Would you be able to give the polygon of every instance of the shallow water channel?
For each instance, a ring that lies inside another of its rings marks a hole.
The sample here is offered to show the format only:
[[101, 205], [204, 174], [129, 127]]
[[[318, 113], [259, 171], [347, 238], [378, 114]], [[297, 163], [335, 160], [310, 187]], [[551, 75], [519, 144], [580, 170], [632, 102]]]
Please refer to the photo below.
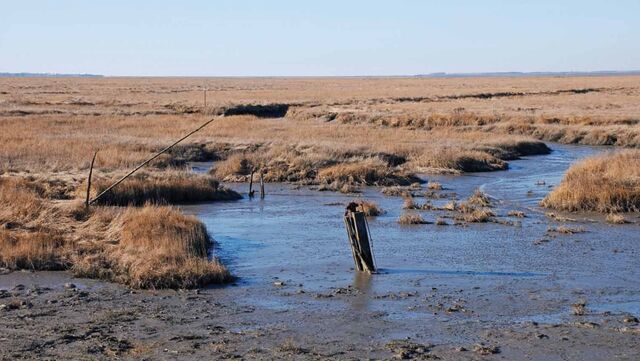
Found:
[[[639, 224], [609, 225], [597, 214], [570, 214], [576, 221], [560, 222], [548, 217], [538, 203], [562, 177], [570, 165], [578, 159], [606, 150], [601, 148], [552, 144], [552, 154], [511, 161], [509, 170], [460, 176], [427, 176], [423, 178], [441, 182], [445, 188], [442, 193], [454, 193], [461, 201], [479, 187], [494, 199], [494, 210], [499, 219], [511, 221], [511, 225], [492, 223], [457, 225], [440, 226], [433, 224], [409, 226], [398, 225], [397, 220], [402, 211], [403, 198], [383, 196], [379, 188], [369, 188], [357, 195], [346, 195], [294, 187], [286, 184], [266, 184], [267, 197], [183, 207], [186, 211], [201, 218], [217, 242], [214, 252], [238, 278], [236, 286], [218, 290], [222, 293], [242, 293], [241, 300], [249, 306], [284, 311], [299, 308], [326, 308], [352, 312], [380, 313], [388, 320], [415, 320], [461, 314], [455, 309], [451, 312], [438, 312], [453, 305], [464, 310], [466, 317], [473, 321], [526, 322], [562, 322], [571, 318], [570, 304], [581, 299], [587, 300], [593, 312], [612, 312], [640, 314], [640, 264], [637, 259], [640, 242]], [[375, 256], [381, 273], [369, 277], [355, 274], [342, 218], [345, 203], [357, 197], [376, 201], [387, 213], [369, 220]], [[586, 232], [565, 235], [548, 233], [547, 228], [561, 226], [581, 228]], [[419, 211], [428, 222], [448, 213], [443, 211]], [[526, 218], [507, 217], [508, 210], [522, 210]], [[246, 193], [248, 184], [231, 184], [233, 189]], [[401, 334], [413, 334], [411, 330], [403, 328]], [[638, 223], [636, 214], [628, 219]], [[419, 204], [427, 199], [416, 198]]]

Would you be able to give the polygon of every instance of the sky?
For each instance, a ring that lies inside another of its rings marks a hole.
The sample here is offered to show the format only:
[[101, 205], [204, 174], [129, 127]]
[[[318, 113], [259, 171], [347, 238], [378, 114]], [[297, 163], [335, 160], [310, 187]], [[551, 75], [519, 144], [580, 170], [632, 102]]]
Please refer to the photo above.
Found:
[[87, 73], [124, 76], [295, 76], [413, 75], [436, 72], [557, 71], [640, 70], [640, 0], [577, 1], [459, 0], [333, 1], [253, 0], [174, 0], [91, 0], [0, 0], [0, 72]]

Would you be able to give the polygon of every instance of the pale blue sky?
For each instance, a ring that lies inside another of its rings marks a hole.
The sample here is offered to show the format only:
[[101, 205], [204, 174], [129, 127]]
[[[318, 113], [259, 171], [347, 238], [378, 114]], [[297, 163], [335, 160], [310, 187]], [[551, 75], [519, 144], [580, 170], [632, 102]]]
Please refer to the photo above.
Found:
[[275, 75], [407, 75], [436, 72], [638, 70], [640, 66], [640, 0], [578, 1], [462, 1], [346, 1], [303, 1], [195, 0], [191, 1], [75, 0], [0, 0], [0, 72], [22, 72], [95, 73], [110, 75], [268, 76]]

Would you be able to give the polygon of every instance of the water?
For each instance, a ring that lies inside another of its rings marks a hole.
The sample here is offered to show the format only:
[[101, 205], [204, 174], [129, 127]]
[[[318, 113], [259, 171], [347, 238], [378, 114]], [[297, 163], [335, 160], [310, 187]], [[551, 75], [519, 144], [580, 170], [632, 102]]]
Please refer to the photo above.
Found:
[[[463, 289], [470, 293], [465, 296], [492, 319], [509, 319], [558, 312], [576, 297], [576, 290], [595, 299], [630, 289], [635, 291], [616, 300], [615, 304], [632, 305], [629, 309], [637, 309], [638, 249], [638, 225], [609, 226], [595, 215], [582, 215], [579, 219], [596, 219], [575, 224], [588, 232], [571, 235], [549, 236], [547, 227], [560, 224], [546, 217], [537, 203], [559, 182], [567, 168], [578, 159], [606, 150], [602, 148], [554, 145], [551, 155], [529, 157], [511, 162], [509, 171], [452, 176], [428, 176], [447, 187], [443, 192], [455, 192], [459, 199], [466, 198], [478, 187], [494, 198], [497, 204], [494, 210], [500, 218], [515, 221], [515, 226], [491, 223], [471, 224], [467, 227], [429, 225], [401, 226], [396, 221], [402, 211], [402, 198], [383, 196], [378, 188], [368, 188], [358, 195], [348, 195], [297, 188], [284, 184], [266, 184], [266, 200], [257, 198], [184, 207], [186, 212], [199, 215], [218, 244], [213, 251], [239, 278], [238, 284], [249, 296], [246, 302], [263, 307], [295, 307], [295, 303], [280, 293], [271, 291], [274, 280], [284, 281], [290, 291], [297, 289], [323, 294], [349, 285], [358, 290], [360, 307], [370, 311], [384, 310], [399, 318], [411, 319], [416, 314], [406, 310], [407, 304], [392, 307], [378, 296], [395, 292], [418, 292], [422, 297], [432, 288]], [[361, 280], [355, 274], [342, 218], [345, 203], [357, 197], [375, 201], [387, 212], [369, 221], [375, 255], [381, 273]], [[507, 212], [514, 209], [523, 210], [528, 217], [520, 219], [506, 217]], [[420, 211], [424, 218], [431, 221], [447, 212]], [[511, 303], [523, 292], [530, 297], [518, 307]], [[247, 184], [236, 184], [231, 187], [246, 193]], [[537, 245], [533, 241], [551, 237], [548, 243]]]

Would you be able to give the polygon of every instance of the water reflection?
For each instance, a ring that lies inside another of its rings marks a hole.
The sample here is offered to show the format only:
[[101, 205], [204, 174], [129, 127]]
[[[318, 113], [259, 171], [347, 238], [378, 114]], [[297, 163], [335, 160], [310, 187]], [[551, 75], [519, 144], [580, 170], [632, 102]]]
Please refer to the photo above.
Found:
[[372, 277], [374, 276], [365, 272], [355, 272], [353, 280], [353, 287], [359, 291], [353, 299], [352, 306], [354, 310], [359, 311], [364, 311], [368, 310], [372, 294], [371, 290], [372, 286]]

